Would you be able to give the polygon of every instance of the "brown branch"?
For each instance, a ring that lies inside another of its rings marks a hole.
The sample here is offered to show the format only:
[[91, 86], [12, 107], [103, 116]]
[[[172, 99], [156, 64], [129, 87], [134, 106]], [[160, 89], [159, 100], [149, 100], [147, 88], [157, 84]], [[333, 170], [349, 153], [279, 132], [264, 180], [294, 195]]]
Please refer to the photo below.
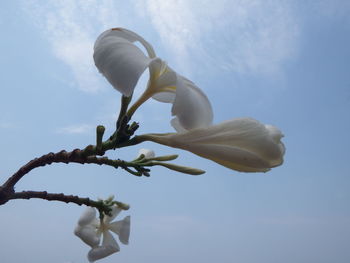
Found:
[[[9, 200], [18, 199], [30, 199], [34, 198], [43, 199], [49, 201], [58, 201], [68, 203], [74, 203], [80, 206], [84, 205], [97, 208], [98, 210], [107, 214], [109, 213], [111, 209], [109, 205], [105, 205], [103, 201], [95, 201], [88, 198], [84, 198], [74, 195], [65, 195], [62, 193], [56, 194], [58, 193], [49, 193], [45, 191], [23, 191], [21, 192], [17, 192], [13, 193], [9, 199]], [[122, 204], [124, 203], [117, 202], [117, 203], [121, 208], [126, 210], [129, 208], [128, 205]]]
[[52, 164], [53, 163], [75, 163], [86, 164], [92, 163], [100, 165], [107, 164], [111, 165], [111, 160], [105, 157], [99, 158], [95, 156], [86, 156], [83, 150], [77, 149], [70, 152], [63, 150], [57, 153], [49, 153], [42, 156], [38, 158], [32, 160], [22, 167], [15, 173], [4, 183], [3, 188], [9, 189], [13, 189], [14, 185], [26, 174], [32, 170], [36, 168]]
[[67, 203], [74, 203], [80, 206], [84, 204], [88, 206], [92, 206], [96, 207], [96, 201], [91, 200], [88, 198], [82, 198], [78, 196], [72, 195], [65, 195], [62, 193], [56, 194], [58, 193], [49, 193], [45, 191], [23, 191], [21, 192], [17, 192], [13, 193], [9, 200], [16, 199], [28, 199], [37, 198], [46, 200], [51, 201], [59, 201]]

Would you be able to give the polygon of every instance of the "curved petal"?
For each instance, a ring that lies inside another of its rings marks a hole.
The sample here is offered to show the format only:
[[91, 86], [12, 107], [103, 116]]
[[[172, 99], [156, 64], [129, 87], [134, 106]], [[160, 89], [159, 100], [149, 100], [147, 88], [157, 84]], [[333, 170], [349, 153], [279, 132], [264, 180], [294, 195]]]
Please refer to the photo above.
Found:
[[149, 135], [150, 140], [173, 147], [184, 149], [200, 156], [214, 161], [229, 168], [240, 171], [251, 172], [264, 172], [283, 163], [283, 157], [285, 150], [283, 143], [280, 140], [283, 135], [276, 127], [264, 125], [253, 119], [246, 118], [232, 120], [205, 128], [200, 128], [180, 133], [165, 135]]
[[193, 153], [216, 162], [228, 168], [239, 171], [244, 172], [265, 172], [270, 170], [271, 165], [267, 161], [263, 159], [259, 156], [253, 153], [240, 148], [227, 146], [223, 145], [211, 145], [213, 144], [203, 145], [194, 144], [186, 149]]
[[130, 216], [127, 216], [122, 220], [114, 222], [110, 224], [109, 229], [115, 233], [119, 236], [119, 240], [124, 244], [128, 244], [130, 233]]
[[103, 237], [102, 246], [107, 246], [116, 247], [118, 251], [120, 250], [119, 246], [115, 239], [110, 232], [106, 230], [106, 231], [103, 232]]
[[271, 126], [267, 130], [266, 126], [256, 120], [249, 118], [238, 118], [215, 125], [211, 126], [206, 129], [200, 129], [189, 132], [176, 139], [180, 139], [177, 143], [189, 141], [193, 144], [212, 144], [223, 145], [240, 148], [255, 154], [266, 160], [270, 160], [272, 166], [281, 164], [284, 151], [284, 147], [280, 140], [284, 135], [275, 127]]
[[183, 128], [183, 127], [180, 123], [179, 119], [176, 117], [172, 119], [171, 122], [172, 127], [179, 133], [183, 133], [187, 132], [187, 130]]
[[108, 231], [104, 231], [103, 234], [103, 241], [101, 246], [98, 246], [91, 249], [88, 254], [88, 258], [90, 262], [93, 262], [97, 260], [101, 259], [119, 251], [120, 251], [120, 248], [118, 244], [112, 235]]
[[169, 103], [173, 103], [175, 99], [175, 92], [159, 92], [161, 93], [156, 93], [156, 94], [152, 96], [152, 98], [160, 102]]
[[88, 256], [89, 263], [90, 262], [94, 262], [97, 260], [104, 258], [113, 254], [119, 251], [116, 247], [106, 246], [99, 246], [94, 248], [93, 248], [89, 251]]
[[96, 211], [95, 209], [91, 207], [87, 207], [83, 213], [80, 217], [78, 221], [78, 223], [80, 226], [84, 226], [93, 222], [96, 217]]
[[156, 55], [153, 48], [150, 43], [149, 43], [143, 38], [139, 35], [134, 32], [124, 28], [113, 28], [111, 29], [106, 31], [102, 33], [96, 42], [98, 41], [100, 37], [104, 37], [104, 35], [111, 35], [125, 39], [131, 42], [134, 42], [139, 41], [145, 48], [150, 58], [152, 58], [156, 57]]
[[91, 247], [95, 247], [96, 246], [100, 243], [100, 239], [99, 235], [98, 235], [95, 227], [91, 226], [82, 226], [78, 225], [75, 229], [74, 232], [75, 235], [79, 237], [82, 241]]
[[151, 59], [145, 56], [143, 52], [136, 46], [127, 40], [112, 34], [115, 31], [110, 31], [108, 32], [104, 32], [97, 40], [94, 47], [94, 55], [93, 55], [96, 66], [99, 70], [113, 86], [116, 89], [126, 96], [131, 96], [132, 93], [141, 75], [148, 66], [151, 61]]
[[179, 75], [177, 76], [176, 95], [175, 100], [172, 109], [172, 115], [174, 115], [178, 118], [178, 122], [184, 130], [189, 130], [197, 128], [207, 127], [212, 124], [213, 116], [212, 108], [210, 103], [207, 97], [194, 83], [187, 79]]

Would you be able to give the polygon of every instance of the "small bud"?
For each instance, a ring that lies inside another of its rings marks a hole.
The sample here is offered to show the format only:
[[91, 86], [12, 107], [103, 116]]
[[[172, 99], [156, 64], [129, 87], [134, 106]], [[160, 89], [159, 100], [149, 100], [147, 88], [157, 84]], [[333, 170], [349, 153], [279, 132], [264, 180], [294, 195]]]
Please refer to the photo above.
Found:
[[[142, 148], [144, 149], [140, 149], [138, 155], [139, 158], [142, 155], [144, 155], [145, 160], [146, 159], [150, 159], [155, 157], [155, 154], [153, 150], [146, 149]], [[139, 159], [138, 157], [137, 159]]]
[[200, 169], [189, 167], [172, 164], [168, 163], [158, 162], [153, 162], [153, 164], [159, 165], [165, 167], [169, 169], [183, 173], [194, 175], [199, 175], [205, 173], [205, 171]]
[[169, 161], [174, 160], [179, 156], [177, 155], [167, 155], [163, 156], [160, 156], [152, 158], [149, 158], [149, 160], [160, 161]]

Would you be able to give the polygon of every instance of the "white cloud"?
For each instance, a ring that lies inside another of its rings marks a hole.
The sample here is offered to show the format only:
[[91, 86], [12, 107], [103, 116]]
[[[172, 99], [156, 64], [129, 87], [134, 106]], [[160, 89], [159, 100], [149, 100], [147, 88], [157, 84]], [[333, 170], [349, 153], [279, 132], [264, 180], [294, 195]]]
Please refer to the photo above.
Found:
[[[58, 1], [22, 0], [23, 8], [35, 22], [48, 40], [55, 56], [69, 66], [79, 87], [83, 90], [93, 92], [99, 90], [103, 86], [100, 82], [101, 78], [94, 65], [92, 57], [94, 41], [99, 34], [107, 28], [128, 24], [132, 24], [139, 28], [149, 20], [159, 34], [162, 42], [174, 56], [177, 70], [189, 77], [193, 71], [201, 75], [208, 70], [215, 71], [220, 71], [224, 70], [238, 73], [263, 74], [278, 73], [283, 66], [284, 62], [291, 58], [297, 50], [299, 26], [297, 22], [297, 18], [290, 1], [268, 0], [179, 0], [175, 1], [153, 0], [135, 0], [130, 3], [118, 3], [112, 0], [64, 0]], [[151, 43], [157, 40], [148, 39]]]
[[117, 25], [117, 10], [113, 0], [74, 0], [76, 1], [64, 0], [57, 1], [51, 0], [44, 1], [36, 0], [30, 0], [28, 1], [22, 1], [23, 8], [34, 21], [49, 43], [55, 56], [69, 66], [80, 89], [90, 92], [95, 92], [101, 88], [100, 80], [92, 58], [94, 41], [99, 34], [106, 29]]
[[84, 134], [89, 133], [94, 131], [95, 126], [87, 124], [79, 124], [77, 125], [72, 125], [65, 127], [57, 129], [56, 133], [67, 134]]
[[[187, 62], [190, 48], [195, 48], [199, 35], [199, 27], [189, 4], [189, 1], [185, 0], [172, 1], [152, 0], [147, 0], [145, 4], [146, 9], [149, 13], [151, 19], [163, 42], [172, 49], [171, 50], [177, 54], [178, 59]], [[188, 63], [181, 63], [184, 67]]]
[[191, 65], [192, 71], [200, 65], [207, 69], [228, 70], [242, 73], [265, 74], [278, 72], [285, 61], [292, 57], [298, 46], [298, 35], [299, 27], [292, 6], [285, 1], [271, 0], [220, 0], [216, 1], [202, 0], [182, 0], [176, 1], [144, 0], [143, 6], [147, 10], [152, 21], [162, 40], [183, 62], [178, 63], [185, 67], [190, 60], [187, 56], [191, 55], [191, 59], [195, 64]]

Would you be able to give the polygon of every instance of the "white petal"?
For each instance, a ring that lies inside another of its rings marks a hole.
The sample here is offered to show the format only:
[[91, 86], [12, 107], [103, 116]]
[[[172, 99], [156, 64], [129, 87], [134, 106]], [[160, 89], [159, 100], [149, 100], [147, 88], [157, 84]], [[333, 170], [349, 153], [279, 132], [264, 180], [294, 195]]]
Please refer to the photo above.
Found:
[[150, 58], [152, 58], [156, 57], [154, 50], [150, 43], [149, 43], [143, 38], [139, 35], [134, 32], [131, 31], [123, 28], [113, 28], [102, 33], [98, 39], [97, 38], [96, 43], [98, 43], [100, 39], [104, 37], [106, 35], [110, 35], [122, 38], [127, 40], [130, 42], [134, 42], [139, 41], [145, 48]]
[[[175, 86], [177, 83], [177, 75], [174, 71], [167, 67], [167, 69], [165, 69], [165, 72], [161, 72], [161, 74], [157, 80], [156, 83], [156, 85], [158, 89], [168, 87]], [[175, 93], [175, 88], [174, 91]]]
[[93, 262], [97, 260], [101, 259], [119, 251], [121, 251], [120, 250], [119, 246], [114, 238], [108, 231], [104, 231], [103, 234], [103, 241], [101, 246], [98, 246], [91, 249], [88, 254], [88, 258], [90, 262]]
[[176, 95], [175, 96], [175, 92], [159, 92], [161, 93], [156, 93], [156, 94], [152, 96], [152, 98], [160, 102], [169, 103], [173, 103], [175, 99]]
[[94, 54], [95, 65], [113, 86], [116, 89], [126, 96], [131, 96], [139, 78], [151, 61], [151, 59], [145, 56], [143, 52], [136, 46], [130, 42], [122, 38], [115, 36], [108, 32], [114, 32], [110, 31], [102, 34], [95, 43]]
[[103, 237], [102, 246], [107, 246], [116, 247], [118, 251], [120, 250], [119, 246], [115, 239], [109, 231], [104, 231], [103, 233]]
[[96, 217], [96, 209], [91, 207], [87, 207], [83, 213], [80, 217], [78, 221], [78, 224], [81, 226], [83, 226], [91, 223]]
[[75, 228], [74, 233], [74, 234], [80, 238], [83, 242], [92, 247], [94, 247], [98, 245], [100, 241], [100, 239], [99, 235], [98, 235], [95, 227], [91, 226], [81, 226], [79, 225]]
[[257, 155], [253, 153], [240, 148], [223, 145], [201, 144], [194, 144], [187, 148], [190, 151], [202, 157], [209, 159], [218, 163], [228, 168], [244, 172], [265, 172], [270, 170], [271, 165], [263, 159]]
[[119, 240], [124, 244], [128, 244], [130, 233], [130, 216], [127, 216], [122, 220], [114, 222], [109, 225], [109, 229], [115, 233], [119, 236]]
[[121, 208], [120, 208], [116, 205], [115, 205], [112, 207], [111, 216], [105, 216], [103, 220], [105, 224], [107, 224], [111, 222], [122, 210]]
[[176, 97], [172, 109], [172, 115], [177, 116], [179, 123], [184, 129], [189, 130], [197, 128], [206, 127], [211, 125], [213, 118], [213, 114], [211, 105], [206, 95], [192, 82], [183, 77], [178, 75], [177, 83], [176, 88]]
[[232, 120], [205, 128], [201, 128], [175, 134], [159, 136], [155, 135], [150, 136], [151, 140], [163, 144], [173, 147], [184, 149], [200, 156], [214, 161], [229, 168], [240, 171], [251, 172], [267, 171], [271, 168], [282, 164], [285, 150], [283, 143], [280, 140], [283, 135], [278, 129], [272, 126], [266, 126], [253, 119], [246, 118]]
[[89, 251], [88, 256], [88, 257], [89, 262], [94, 262], [97, 260], [104, 258], [113, 254], [119, 251], [116, 247], [106, 246], [99, 246], [94, 248], [93, 248]]
[[146, 159], [154, 158], [155, 156], [155, 154], [153, 150], [147, 149], [145, 149], [143, 148], [139, 150], [138, 155], [139, 157], [142, 153], [144, 155]]
[[188, 131], [187, 130], [183, 128], [183, 127], [180, 123], [178, 118], [176, 117], [172, 119], [171, 122], [172, 127], [179, 133], [183, 133]]

